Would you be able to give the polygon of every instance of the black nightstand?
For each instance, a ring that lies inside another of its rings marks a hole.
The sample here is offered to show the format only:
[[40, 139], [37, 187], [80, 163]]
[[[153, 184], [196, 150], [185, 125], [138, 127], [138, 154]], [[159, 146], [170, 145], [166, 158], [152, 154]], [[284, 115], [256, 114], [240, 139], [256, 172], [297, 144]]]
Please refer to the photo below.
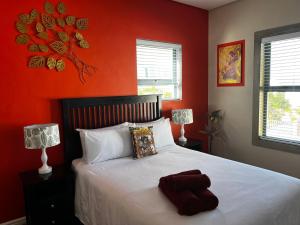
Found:
[[27, 225], [62, 225], [71, 224], [69, 225], [77, 224], [74, 214], [74, 174], [69, 167], [60, 166], [58, 167], [54, 167], [52, 173], [47, 175], [39, 175], [37, 170], [21, 173], [21, 177], [25, 200], [25, 205]]
[[202, 147], [202, 141], [193, 139], [187, 138], [187, 142], [181, 143], [183, 142], [179, 142], [177, 139], [175, 142], [177, 145], [193, 150], [197, 151], [201, 151], [203, 150]]

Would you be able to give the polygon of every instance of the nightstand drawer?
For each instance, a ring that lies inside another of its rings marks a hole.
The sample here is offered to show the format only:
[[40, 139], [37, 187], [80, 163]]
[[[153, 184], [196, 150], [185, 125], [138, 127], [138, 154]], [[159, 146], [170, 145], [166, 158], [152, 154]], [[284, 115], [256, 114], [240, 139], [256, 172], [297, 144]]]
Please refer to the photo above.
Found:
[[35, 224], [46, 225], [73, 225], [70, 222], [72, 221], [71, 218], [65, 218], [62, 216], [50, 216], [48, 217], [41, 217], [37, 218], [37, 221], [36, 219]]
[[73, 213], [73, 209], [72, 204], [68, 204], [68, 200], [65, 196], [61, 195], [57, 195], [59, 196], [52, 197], [48, 199], [41, 199], [40, 201], [36, 202], [35, 206], [32, 209], [32, 213], [35, 215], [33, 224], [46, 225], [50, 224], [69, 225], [69, 223], [67, 223], [71, 220]]
[[58, 214], [69, 211], [71, 207], [69, 203], [68, 205], [68, 197], [67, 199], [66, 195], [55, 195], [57, 196], [53, 196], [50, 198], [42, 199], [38, 201], [36, 206], [38, 211], [44, 211], [40, 213], [46, 212], [49, 213], [54, 212], [52, 213]]
[[46, 196], [55, 196], [55, 195], [68, 192], [67, 188], [68, 188], [66, 181], [67, 180], [62, 180], [58, 181], [54, 182], [56, 183], [51, 182], [47, 183], [43, 183], [35, 186], [34, 189], [35, 194], [38, 198]]

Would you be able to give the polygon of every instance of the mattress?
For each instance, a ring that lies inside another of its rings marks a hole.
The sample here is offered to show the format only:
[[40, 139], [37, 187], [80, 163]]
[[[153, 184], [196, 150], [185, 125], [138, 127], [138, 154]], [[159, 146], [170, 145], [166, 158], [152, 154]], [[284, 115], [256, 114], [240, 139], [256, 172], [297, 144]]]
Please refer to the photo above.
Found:
[[[129, 157], [111, 160], [90, 165], [86, 164], [79, 158], [72, 163], [77, 175], [75, 205], [76, 216], [86, 225], [219, 225], [300, 225], [300, 180], [295, 178], [267, 170], [229, 160], [207, 154], [186, 149], [176, 145], [171, 145], [160, 149], [159, 154], [136, 160]], [[161, 192], [158, 187], [159, 177], [192, 169], [199, 169], [210, 177], [212, 184], [210, 189], [219, 199], [219, 206], [214, 211], [203, 212], [193, 216], [182, 216], [177, 213], [176, 209]]]

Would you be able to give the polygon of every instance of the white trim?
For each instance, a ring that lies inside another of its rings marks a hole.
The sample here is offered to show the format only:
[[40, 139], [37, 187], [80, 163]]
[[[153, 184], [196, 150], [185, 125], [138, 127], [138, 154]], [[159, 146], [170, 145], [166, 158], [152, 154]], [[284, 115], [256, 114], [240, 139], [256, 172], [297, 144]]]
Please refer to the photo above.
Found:
[[180, 44], [165, 42], [156, 41], [141, 39], [136, 39], [136, 45], [139, 46], [143, 46], [159, 48], [168, 48], [175, 49], [181, 51], [182, 49], [182, 45]]
[[1, 225], [26, 225], [26, 219], [27, 218], [23, 217], [21, 218], [20, 218], [13, 220], [3, 223], [0, 224]]

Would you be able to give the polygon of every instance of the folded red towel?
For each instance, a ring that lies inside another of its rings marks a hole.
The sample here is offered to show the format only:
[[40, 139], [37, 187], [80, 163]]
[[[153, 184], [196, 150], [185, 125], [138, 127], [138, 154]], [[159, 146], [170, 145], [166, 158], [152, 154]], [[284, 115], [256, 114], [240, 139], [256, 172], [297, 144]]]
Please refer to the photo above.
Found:
[[202, 204], [202, 207], [203, 211], [208, 210], [212, 210], [216, 208], [218, 206], [219, 202], [218, 198], [210, 191], [207, 189], [203, 191], [199, 190], [195, 191], [193, 191], [194, 194], [198, 196], [200, 200], [199, 204]]
[[207, 188], [211, 183], [209, 177], [206, 175], [202, 175], [199, 170], [190, 170], [192, 171], [187, 171], [176, 174], [171, 175], [160, 178], [159, 187], [166, 197], [175, 205], [178, 210], [178, 213], [182, 215], [193, 215], [203, 211], [215, 209], [218, 205], [219, 202], [217, 197], [211, 192]]
[[165, 181], [164, 179], [160, 181], [159, 186], [161, 190], [170, 201], [175, 205], [178, 210], [178, 213], [182, 215], [193, 215], [203, 211], [215, 209], [218, 205], [218, 200], [216, 196], [208, 190], [202, 191], [195, 193], [189, 190], [181, 191], [178, 192], [169, 187], [166, 180]]
[[192, 170], [181, 172], [170, 176], [186, 175], [201, 174], [201, 171], [197, 169], [198, 170]]
[[172, 176], [169, 178], [167, 178], [170, 185], [175, 191], [181, 191], [189, 189], [190, 190], [204, 190], [211, 186], [211, 182], [209, 178], [206, 174], [192, 174], [190, 175], [182, 175]]
[[201, 171], [199, 170], [188, 170], [190, 171], [186, 171], [175, 174], [173, 174], [160, 178], [161, 179], [170, 179], [168, 178], [173, 177], [183, 175], [192, 175], [201, 174]]
[[175, 205], [178, 210], [178, 213], [184, 215], [193, 215], [199, 212], [197, 205], [199, 198], [194, 194], [190, 191], [183, 191], [178, 193], [170, 188], [168, 186], [165, 180], [162, 180], [159, 184], [159, 186], [161, 190], [168, 199]]

